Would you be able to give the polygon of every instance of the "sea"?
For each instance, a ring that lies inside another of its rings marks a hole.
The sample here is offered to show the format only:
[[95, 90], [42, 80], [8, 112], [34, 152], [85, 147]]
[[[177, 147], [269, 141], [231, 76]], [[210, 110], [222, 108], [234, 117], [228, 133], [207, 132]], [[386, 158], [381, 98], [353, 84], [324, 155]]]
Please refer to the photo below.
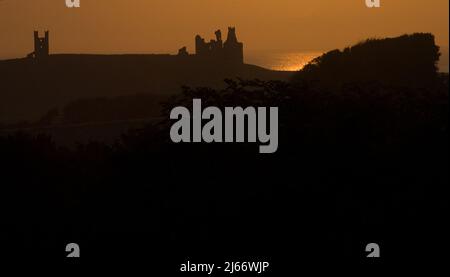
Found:
[[315, 58], [318, 57], [324, 53], [323, 51], [282, 51], [261, 50], [257, 51], [249, 51], [245, 53], [245, 63], [257, 65], [268, 69], [280, 71], [297, 71], [301, 69], [311, 61]]
[[[297, 51], [275, 50], [249, 50], [245, 52], [245, 63], [257, 65], [268, 69], [280, 71], [298, 71], [315, 58], [326, 52], [327, 51]], [[449, 47], [441, 47], [441, 51], [442, 55], [438, 64], [439, 71], [449, 73]], [[0, 55], [0, 60], [14, 58], [18, 55]]]
[[[282, 71], [298, 71], [315, 58], [326, 52], [324, 51], [288, 51], [266, 50], [254, 50], [245, 52], [245, 63], [257, 65], [268, 69]], [[449, 47], [441, 47], [441, 56], [438, 65], [440, 72], [449, 72]]]

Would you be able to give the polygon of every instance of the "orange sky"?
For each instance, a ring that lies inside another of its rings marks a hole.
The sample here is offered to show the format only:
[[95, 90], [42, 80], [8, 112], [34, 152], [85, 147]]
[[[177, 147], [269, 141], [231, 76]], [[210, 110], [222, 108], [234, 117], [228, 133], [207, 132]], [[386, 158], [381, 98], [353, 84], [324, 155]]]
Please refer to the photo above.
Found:
[[174, 53], [182, 46], [187, 46], [191, 53], [194, 49], [194, 36], [198, 33], [208, 38], [212, 38], [216, 29], [232, 25], [237, 27], [238, 38], [245, 43], [246, 50], [327, 50], [344, 47], [369, 37], [397, 36], [404, 33], [419, 32], [431, 32], [436, 35], [438, 44], [448, 46], [449, 0], [382, 0], [382, 7], [378, 9], [368, 9], [365, 5], [365, 0], [81, 0], [81, 9], [69, 9], [65, 7], [65, 0], [0, 0], [0, 57], [21, 57], [32, 51], [32, 33], [34, 29], [49, 29], [51, 33], [51, 52], [56, 53]]

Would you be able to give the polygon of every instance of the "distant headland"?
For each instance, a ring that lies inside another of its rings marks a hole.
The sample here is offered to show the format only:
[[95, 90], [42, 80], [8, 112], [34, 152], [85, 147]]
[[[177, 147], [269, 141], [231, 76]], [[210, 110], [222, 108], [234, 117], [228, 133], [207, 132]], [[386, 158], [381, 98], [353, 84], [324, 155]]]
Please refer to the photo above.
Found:
[[[0, 82], [2, 86], [0, 97], [0, 129], [11, 130], [52, 126], [56, 124], [81, 124], [80, 138], [85, 138], [85, 124], [96, 124], [91, 126], [94, 130], [113, 138], [132, 124], [143, 125], [147, 120], [160, 116], [164, 107], [161, 103], [185, 93], [192, 94], [190, 88], [196, 88], [198, 92], [197, 98], [202, 99], [218, 91], [236, 91], [237, 95], [244, 98], [251, 94], [239, 95], [247, 82], [259, 84], [269, 81], [271, 87], [297, 87], [301, 91], [308, 87], [313, 87], [319, 90], [339, 93], [343, 90], [360, 86], [369, 91], [381, 87], [396, 91], [430, 89], [448, 84], [448, 74], [439, 74], [437, 65], [441, 55], [433, 34], [418, 33], [392, 38], [370, 39], [344, 49], [330, 51], [315, 59], [298, 72], [275, 71], [244, 63], [243, 44], [237, 40], [235, 28], [229, 28], [228, 38], [223, 43], [221, 31], [216, 31], [216, 39], [207, 42], [200, 35], [195, 38], [196, 45], [195, 54], [189, 54], [185, 46], [176, 54], [147, 54], [105, 55], [73, 54], [50, 54], [50, 32], [41, 37], [35, 32], [35, 49], [26, 58], [0, 61]], [[98, 124], [120, 123], [115, 131], [109, 128], [107, 133]], [[76, 134], [64, 134], [63, 138], [76, 139]], [[238, 79], [238, 83], [228, 79]]]

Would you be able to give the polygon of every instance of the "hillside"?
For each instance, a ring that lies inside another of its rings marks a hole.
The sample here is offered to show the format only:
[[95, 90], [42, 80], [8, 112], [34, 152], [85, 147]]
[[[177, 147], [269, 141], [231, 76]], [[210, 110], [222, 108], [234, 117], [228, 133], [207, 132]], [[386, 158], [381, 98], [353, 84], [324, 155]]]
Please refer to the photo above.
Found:
[[59, 108], [75, 100], [88, 98], [109, 97], [114, 97], [126, 95], [147, 94], [154, 95], [159, 98], [179, 92], [181, 86], [198, 86], [219, 87], [223, 85], [223, 78], [258, 78], [264, 80], [274, 79], [281, 80], [287, 80], [292, 73], [272, 71], [252, 65], [235, 66], [202, 62], [191, 56], [185, 57], [166, 55], [52, 55], [48, 58], [38, 62], [32, 59], [20, 59], [0, 61], [0, 123], [7, 123], [38, 119], [50, 109]]

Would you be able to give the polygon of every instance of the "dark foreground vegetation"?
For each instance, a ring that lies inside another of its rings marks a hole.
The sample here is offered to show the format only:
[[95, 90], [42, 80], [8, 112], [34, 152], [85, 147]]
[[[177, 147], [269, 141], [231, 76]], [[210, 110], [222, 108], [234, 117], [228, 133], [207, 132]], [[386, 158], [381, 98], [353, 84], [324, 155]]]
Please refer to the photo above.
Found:
[[[293, 82], [227, 80], [225, 89], [197, 88], [184, 87], [182, 93], [167, 100], [161, 107], [164, 120], [124, 134], [112, 145], [96, 142], [81, 144], [74, 149], [58, 146], [46, 135], [34, 136], [24, 133], [1, 137], [2, 183], [0, 187], [1, 243], [12, 257], [38, 250], [45, 255], [63, 259], [65, 243], [79, 242], [86, 260], [105, 259], [128, 259], [133, 262], [144, 262], [177, 269], [175, 263], [198, 257], [200, 263], [219, 255], [229, 260], [259, 257], [271, 260], [279, 271], [293, 269], [309, 261], [323, 261], [366, 262], [364, 248], [368, 242], [379, 242], [384, 252], [382, 262], [395, 263], [400, 259], [439, 258], [434, 250], [445, 231], [444, 212], [449, 204], [442, 191], [448, 184], [448, 75], [439, 75], [433, 66], [421, 67], [426, 64], [419, 59], [420, 69], [410, 71], [408, 77], [416, 82], [400, 82], [405, 74], [391, 80], [359, 78], [348, 67], [349, 80], [339, 86], [329, 86], [311, 78], [298, 78]], [[177, 105], [190, 106], [193, 98], [201, 98], [203, 106], [279, 106], [279, 149], [274, 155], [258, 154], [258, 144], [175, 144], [170, 141], [169, 130], [171, 124], [168, 114]], [[314, 71], [322, 72], [322, 62], [327, 55], [298, 75]], [[366, 53], [378, 41], [356, 46]], [[427, 65], [436, 64], [436, 55], [429, 55]]]

